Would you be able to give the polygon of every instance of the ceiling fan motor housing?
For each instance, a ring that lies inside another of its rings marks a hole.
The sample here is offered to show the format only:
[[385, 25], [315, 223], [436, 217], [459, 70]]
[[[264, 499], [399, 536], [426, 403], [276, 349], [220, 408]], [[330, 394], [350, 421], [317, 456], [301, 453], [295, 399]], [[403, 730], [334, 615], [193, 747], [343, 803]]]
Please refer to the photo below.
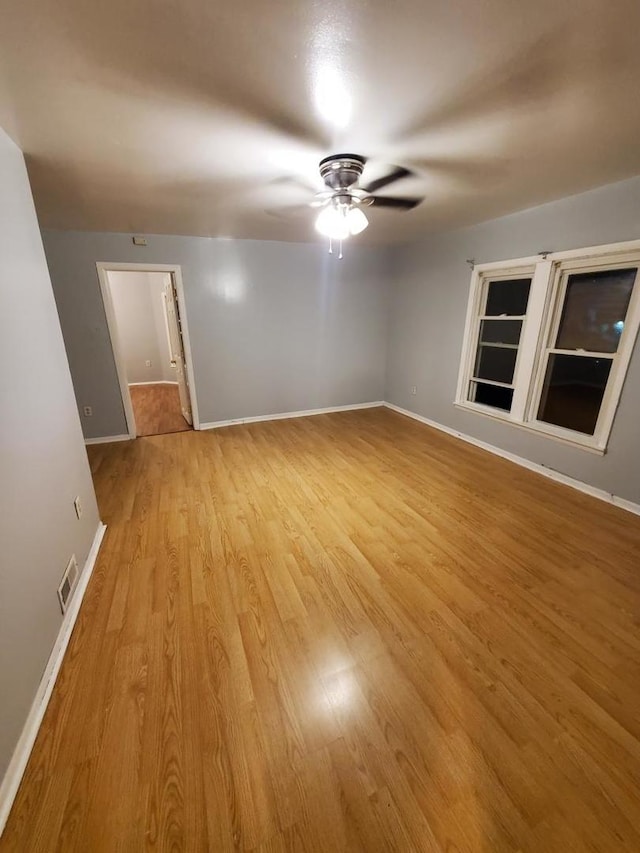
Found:
[[351, 154], [339, 154], [327, 157], [320, 161], [319, 168], [321, 176], [328, 187], [334, 190], [347, 189], [358, 182], [362, 174], [365, 163], [365, 158], [359, 155]]

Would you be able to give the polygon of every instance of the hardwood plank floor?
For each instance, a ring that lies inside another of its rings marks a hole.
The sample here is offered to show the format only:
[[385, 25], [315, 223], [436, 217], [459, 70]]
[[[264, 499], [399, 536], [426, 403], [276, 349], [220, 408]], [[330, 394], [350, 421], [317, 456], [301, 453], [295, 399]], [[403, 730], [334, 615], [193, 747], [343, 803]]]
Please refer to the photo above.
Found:
[[4, 851], [436, 851], [440, 853], [640, 851], [640, 519], [393, 413], [377, 409], [171, 435], [89, 448], [103, 519], [109, 527], [59, 679], [0, 847]]
[[185, 431], [192, 429], [183, 417], [181, 409], [178, 386], [172, 383], [131, 385], [129, 387], [136, 426], [136, 432], [138, 436], [146, 436]]

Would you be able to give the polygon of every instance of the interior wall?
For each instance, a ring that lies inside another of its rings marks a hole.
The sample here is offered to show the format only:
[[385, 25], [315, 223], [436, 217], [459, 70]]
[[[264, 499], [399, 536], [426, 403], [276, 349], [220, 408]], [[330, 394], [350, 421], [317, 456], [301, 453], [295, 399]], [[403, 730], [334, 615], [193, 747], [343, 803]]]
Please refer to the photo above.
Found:
[[[5, 774], [62, 623], [56, 590], [72, 553], [82, 569], [100, 521], [54, 300], [22, 153], [0, 129], [0, 343], [4, 368], [0, 373], [0, 534], [1, 549], [0, 593], [0, 781]], [[76, 518], [73, 500], [80, 495], [84, 512], [80, 521]]]
[[343, 262], [327, 254], [325, 245], [149, 235], [146, 247], [134, 247], [130, 235], [82, 232], [43, 231], [43, 236], [79, 406], [92, 405], [95, 416], [82, 420], [87, 438], [127, 433], [95, 266], [96, 261], [181, 264], [193, 355], [196, 391], [202, 423], [384, 399], [462, 432], [630, 500], [640, 501], [640, 455], [635, 451], [636, 413], [640, 404], [640, 358], [636, 347], [605, 457], [453, 407], [470, 277], [467, 259], [485, 262], [638, 238], [640, 234], [640, 178], [636, 178], [466, 229], [433, 236], [422, 242], [385, 250], [350, 244]]
[[129, 383], [175, 381], [175, 369], [171, 367], [169, 346], [163, 307], [163, 290], [169, 274], [120, 271], [115, 271], [108, 274], [109, 285], [117, 327], [119, 348]]
[[[600, 456], [453, 406], [461, 353], [471, 273], [467, 259], [481, 263], [528, 256], [544, 251], [559, 251], [640, 238], [640, 178], [611, 185], [469, 228], [431, 237], [427, 240], [395, 250], [390, 304], [386, 400], [458, 431], [632, 501], [640, 503], [640, 454], [638, 450], [638, 413], [640, 409], [640, 345], [636, 344], [606, 454]], [[417, 395], [411, 395], [411, 386], [417, 386]]]
[[125, 421], [96, 270], [96, 261], [172, 264], [181, 265], [193, 359], [197, 400], [201, 423], [381, 400], [384, 391], [387, 309], [387, 252], [349, 244], [343, 260], [328, 254], [325, 243], [304, 244], [173, 236], [147, 236], [147, 247], [134, 246], [130, 235], [44, 230], [43, 237], [79, 407], [92, 405], [93, 417], [82, 419], [86, 437], [126, 434]]

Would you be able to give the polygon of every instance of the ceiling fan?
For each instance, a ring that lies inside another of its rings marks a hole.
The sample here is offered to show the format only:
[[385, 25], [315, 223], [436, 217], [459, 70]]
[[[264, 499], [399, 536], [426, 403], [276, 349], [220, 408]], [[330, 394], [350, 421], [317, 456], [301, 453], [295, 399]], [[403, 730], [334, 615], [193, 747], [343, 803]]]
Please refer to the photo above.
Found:
[[321, 209], [315, 223], [316, 230], [330, 240], [329, 252], [332, 252], [332, 240], [340, 243], [340, 259], [342, 255], [342, 241], [363, 231], [368, 225], [368, 220], [363, 210], [364, 207], [373, 206], [404, 211], [411, 210], [422, 202], [422, 198], [393, 197], [376, 195], [377, 191], [403, 178], [416, 174], [404, 167], [397, 166], [388, 174], [371, 181], [362, 187], [358, 185], [367, 159], [361, 155], [344, 153], [327, 156], [319, 162], [319, 171], [327, 189], [317, 193], [307, 206]]

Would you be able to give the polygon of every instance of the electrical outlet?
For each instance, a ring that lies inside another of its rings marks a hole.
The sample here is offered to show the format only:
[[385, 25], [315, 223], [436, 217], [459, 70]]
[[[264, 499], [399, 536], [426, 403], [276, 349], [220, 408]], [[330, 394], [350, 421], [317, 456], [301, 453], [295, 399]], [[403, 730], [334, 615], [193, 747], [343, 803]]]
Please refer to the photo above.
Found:
[[146, 360], [145, 363], [146, 367], [151, 367], [152, 365], [152, 361], [150, 360]]
[[414, 396], [417, 394], [417, 386], [413, 385], [415, 386], [411, 386], [410, 393], [413, 397]]
[[77, 496], [74, 501], [74, 506], [75, 510], [78, 520], [81, 520], [83, 510], [82, 509], [81, 499], [80, 496]]
[[145, 237], [139, 236], [133, 236], [132, 239], [133, 244], [137, 246], [147, 246], [147, 241]]
[[84, 406], [83, 409], [84, 416], [89, 417], [91, 417], [93, 413], [92, 408], [91, 406]]

